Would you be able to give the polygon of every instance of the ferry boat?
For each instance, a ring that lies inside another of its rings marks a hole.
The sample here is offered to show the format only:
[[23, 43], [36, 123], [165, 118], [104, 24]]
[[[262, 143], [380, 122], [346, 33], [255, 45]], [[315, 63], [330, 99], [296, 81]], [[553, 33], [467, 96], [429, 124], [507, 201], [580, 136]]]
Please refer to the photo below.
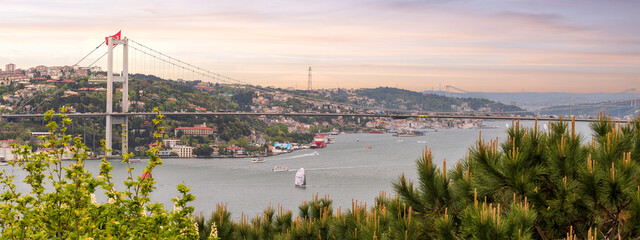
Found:
[[384, 133], [384, 132], [383, 130], [379, 130], [373, 129], [369, 131], [369, 133], [380, 134]]
[[393, 136], [398, 137], [412, 137], [421, 136], [425, 135], [425, 131], [420, 131], [415, 130], [411, 131], [404, 131], [393, 134]]
[[253, 158], [251, 159], [251, 163], [264, 163], [265, 161], [264, 157], [256, 157], [258, 158]]
[[312, 143], [310, 147], [311, 148], [313, 149], [318, 148], [322, 148], [326, 147], [326, 143], [323, 135], [319, 133], [315, 135]]
[[295, 186], [298, 188], [306, 188], [306, 177], [305, 173], [304, 168], [300, 168], [296, 173], [294, 181]]

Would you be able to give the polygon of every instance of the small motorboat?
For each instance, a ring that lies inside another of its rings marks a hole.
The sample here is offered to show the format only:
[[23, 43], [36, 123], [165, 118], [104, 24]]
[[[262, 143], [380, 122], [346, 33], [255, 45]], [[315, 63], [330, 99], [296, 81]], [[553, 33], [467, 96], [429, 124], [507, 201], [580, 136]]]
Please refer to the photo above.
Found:
[[253, 158], [251, 159], [251, 163], [264, 163], [265, 161], [264, 157], [256, 157], [258, 158]]
[[289, 168], [285, 165], [277, 165], [273, 167], [272, 171], [277, 172], [285, 172], [289, 170]]
[[372, 145], [365, 145], [365, 149], [372, 149]]

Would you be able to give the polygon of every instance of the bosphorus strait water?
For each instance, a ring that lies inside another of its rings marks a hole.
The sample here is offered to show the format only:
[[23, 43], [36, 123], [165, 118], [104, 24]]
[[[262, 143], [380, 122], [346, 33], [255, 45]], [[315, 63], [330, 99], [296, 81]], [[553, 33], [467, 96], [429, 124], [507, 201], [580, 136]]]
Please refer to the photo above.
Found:
[[[499, 138], [502, 143], [506, 137], [506, 124], [511, 125], [510, 121], [491, 121], [484, 124], [494, 128], [474, 129], [440, 129], [436, 132], [429, 130], [425, 136], [411, 137], [394, 137], [390, 134], [346, 134], [334, 136], [336, 143], [321, 149], [308, 149], [266, 158], [264, 163], [251, 163], [249, 158], [163, 158], [164, 164], [156, 168], [153, 173], [157, 188], [151, 196], [152, 201], [162, 202], [169, 210], [173, 205], [171, 198], [178, 196], [177, 184], [184, 183], [191, 188], [191, 193], [197, 197], [192, 204], [198, 212], [202, 211], [207, 215], [215, 209], [217, 203], [225, 203], [236, 220], [243, 213], [251, 217], [261, 212], [270, 204], [275, 208], [279, 204], [293, 212], [294, 216], [298, 214], [297, 206], [317, 193], [321, 197], [328, 195], [333, 201], [334, 209], [350, 207], [352, 200], [373, 204], [375, 198], [382, 191], [393, 195], [392, 183], [402, 174], [411, 179], [416, 179], [415, 162], [426, 145], [432, 150], [434, 161], [439, 167], [446, 158], [450, 170], [478, 139], [480, 131], [484, 140]], [[126, 165], [117, 160], [110, 160], [114, 167], [113, 174], [119, 190], [124, 190], [122, 183], [126, 174]], [[305, 167], [307, 178], [306, 190], [294, 187], [295, 170]], [[576, 123], [577, 132], [581, 133], [584, 139], [590, 139], [591, 132], [587, 123]], [[87, 161], [86, 167], [97, 174], [100, 161]], [[134, 176], [139, 176], [146, 162], [134, 164]], [[272, 172], [274, 165], [287, 165], [290, 171], [282, 172]], [[23, 179], [23, 173], [16, 171], [17, 179]], [[538, 123], [540, 131], [544, 131], [544, 123]], [[526, 126], [533, 126], [533, 122], [521, 122]], [[26, 185], [20, 185], [24, 192], [28, 191]], [[372, 149], [365, 149], [365, 145], [371, 145]]]

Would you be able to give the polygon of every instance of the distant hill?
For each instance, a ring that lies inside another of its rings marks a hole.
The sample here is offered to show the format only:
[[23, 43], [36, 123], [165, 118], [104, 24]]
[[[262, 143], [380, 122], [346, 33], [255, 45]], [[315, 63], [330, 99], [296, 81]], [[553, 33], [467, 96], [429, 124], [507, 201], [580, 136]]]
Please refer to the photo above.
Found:
[[[548, 93], [528, 92], [494, 93], [496, 92], [470, 92], [468, 93], [451, 93], [451, 97], [464, 97], [462, 98], [475, 97], [484, 98], [500, 102], [506, 104], [510, 104], [515, 103], [515, 105], [528, 110], [534, 110], [546, 107], [557, 106], [583, 104], [589, 104], [614, 101], [628, 100], [633, 98], [633, 94], [629, 93], [574, 93], [552, 92]], [[424, 93], [441, 95], [445, 95], [445, 92], [441, 91], [425, 91]]]
[[[472, 97], [447, 97], [435, 94], [427, 94], [401, 89], [384, 87], [369, 89], [361, 89], [356, 91], [356, 95], [366, 97], [370, 99], [375, 99], [377, 104], [385, 108], [390, 109], [422, 111], [449, 112], [457, 112], [462, 110], [466, 107], [466, 111], [479, 112], [520, 112], [524, 110], [516, 106], [511, 106], [484, 98]], [[451, 108], [456, 107], [457, 109]]]

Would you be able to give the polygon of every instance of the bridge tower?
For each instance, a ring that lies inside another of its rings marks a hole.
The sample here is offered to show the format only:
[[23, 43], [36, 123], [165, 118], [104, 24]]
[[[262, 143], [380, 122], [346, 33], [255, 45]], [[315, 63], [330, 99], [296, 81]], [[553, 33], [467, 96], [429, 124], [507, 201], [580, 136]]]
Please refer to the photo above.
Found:
[[[123, 93], [122, 95], [121, 112], [115, 112], [118, 113], [127, 113], [129, 104], [128, 95], [128, 40], [126, 37], [123, 39], [116, 39], [112, 36], [107, 38], [108, 54], [107, 84], [106, 111], [106, 134], [105, 138], [107, 148], [112, 149], [112, 137], [113, 125], [117, 124], [122, 126], [122, 143], [121, 154], [127, 153], [128, 145], [128, 116], [114, 116], [113, 105], [114, 83], [122, 83], [122, 89]], [[119, 76], [115, 76], [113, 72], [113, 51], [117, 43], [123, 46], [122, 72]], [[107, 152], [105, 156], [112, 156], [111, 152]]]

